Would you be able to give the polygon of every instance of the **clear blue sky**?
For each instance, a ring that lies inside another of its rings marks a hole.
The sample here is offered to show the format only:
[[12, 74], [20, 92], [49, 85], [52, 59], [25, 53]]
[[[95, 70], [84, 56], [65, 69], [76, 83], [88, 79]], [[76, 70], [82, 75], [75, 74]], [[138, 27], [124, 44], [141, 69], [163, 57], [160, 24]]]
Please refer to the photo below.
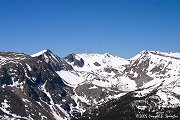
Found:
[[50, 49], [55, 53], [62, 57], [70, 53], [81, 53], [86, 51], [96, 53], [110, 53], [126, 58], [132, 57], [142, 50], [156, 50], [165, 51], [180, 52], [180, 0], [0, 0], [0, 51], [6, 51], [23, 52], [28, 54], [32, 54], [44, 49]]

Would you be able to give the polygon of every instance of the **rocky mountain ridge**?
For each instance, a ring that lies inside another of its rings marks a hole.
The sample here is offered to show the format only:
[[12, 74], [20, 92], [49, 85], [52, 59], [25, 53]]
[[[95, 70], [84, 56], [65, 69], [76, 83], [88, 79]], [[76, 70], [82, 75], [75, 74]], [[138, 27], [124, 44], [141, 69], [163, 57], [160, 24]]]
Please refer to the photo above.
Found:
[[[109, 114], [109, 119], [133, 119], [141, 117], [142, 114], [149, 119], [156, 113], [163, 112], [168, 113], [164, 110], [171, 107], [170, 113], [165, 115], [175, 115], [176, 119], [180, 115], [175, 111], [179, 109], [180, 103], [180, 87], [179, 83], [180, 77], [180, 53], [167, 53], [156, 51], [143, 51], [134, 57], [128, 60], [112, 55], [108, 53], [104, 54], [90, 54], [86, 53], [82, 54], [70, 54], [62, 59], [49, 50], [44, 50], [33, 55], [29, 55], [11, 52], [0, 52], [0, 100], [1, 104], [0, 109], [0, 119], [54, 119], [58, 120], [81, 119], [102, 119]], [[131, 111], [131, 114], [122, 113], [122, 111]], [[118, 110], [117, 106], [123, 108]]]

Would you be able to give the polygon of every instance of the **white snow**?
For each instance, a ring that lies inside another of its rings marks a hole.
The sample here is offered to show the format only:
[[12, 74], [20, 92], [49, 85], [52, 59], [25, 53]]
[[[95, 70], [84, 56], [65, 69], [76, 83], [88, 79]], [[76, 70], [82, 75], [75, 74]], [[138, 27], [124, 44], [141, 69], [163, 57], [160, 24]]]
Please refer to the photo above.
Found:
[[95, 86], [88, 88], [91, 89], [97, 89], [98, 87], [94, 85]]
[[51, 54], [47, 56], [47, 54], [43, 54], [49, 50], [43, 50], [35, 54], [31, 55], [31, 57], [36, 57], [42, 55], [43, 55], [44, 59], [45, 57], [45, 61], [47, 64], [50, 60], [58, 62], [57, 56], [50, 52], [48, 53]]
[[47, 50], [43, 50], [39, 52], [32, 55], [30, 56], [32, 57], [36, 57], [41, 55], [45, 53], [46, 51], [47, 53]]
[[[8, 102], [5, 98], [4, 100], [5, 101], [1, 103], [2, 107], [4, 110], [5, 112], [6, 110], [6, 109], [10, 107], [8, 104]], [[9, 111], [6, 112], [9, 113]]]
[[107, 96], [108, 100], [119, 98], [127, 93], [119, 93], [119, 94], [111, 96], [109, 94], [108, 98]]
[[137, 106], [137, 108], [141, 110], [144, 110], [148, 107], [146, 106]]
[[[146, 51], [149, 53], [146, 55], [141, 54], [145, 51], [143, 51], [138, 55], [142, 55], [141, 56], [140, 58], [137, 58], [141, 61], [139, 62], [140, 64], [142, 60], [143, 61], [147, 59], [149, 59], [149, 65], [147, 69], [147, 75], [155, 79], [145, 84], [144, 87], [146, 87], [160, 83], [163, 81], [164, 81], [164, 85], [166, 85], [178, 79], [180, 75], [180, 59], [174, 59], [168, 56], [171, 56], [178, 57], [178, 56], [180, 53], [168, 53], [156, 51]], [[154, 72], [156, 73], [151, 72], [152, 69], [156, 67], [160, 67], [161, 71], [167, 71], [163, 74], [159, 74], [159, 71]], [[161, 56], [164, 55], [166, 56]]]
[[154, 88], [148, 88], [150, 89], [146, 89], [139, 91], [134, 92], [138, 94], [135, 95], [135, 97], [141, 97], [146, 95], [150, 93], [153, 89]]
[[48, 63], [49, 61], [49, 59], [47, 55], [45, 54], [44, 53], [45, 62]]
[[82, 97], [83, 96], [78, 96], [75, 92], [75, 95], [72, 95], [71, 98], [74, 99], [77, 104], [78, 105], [74, 108], [77, 108], [81, 114], [85, 112], [87, 110], [78, 102], [80, 101], [86, 103], [88, 105], [92, 105], [90, 103], [90, 99], [89, 101], [85, 95]]
[[171, 106], [171, 108], [174, 103], [175, 105], [176, 103], [177, 107], [180, 102], [180, 100], [179, 100], [176, 98], [167, 93], [161, 92], [163, 91], [158, 91], [157, 95], [161, 97], [160, 98], [163, 100], [163, 105], [162, 106], [164, 107]]
[[[133, 81], [127, 78], [119, 78], [115, 77], [116, 74], [112, 71], [109, 73], [104, 70], [106, 68], [111, 69], [115, 69], [118, 71], [116, 72], [122, 73], [125, 68], [124, 65], [126, 65], [130, 63], [129, 61], [119, 57], [115, 56], [112, 55], [108, 53], [102, 54], [92, 54], [85, 53], [81, 54], [77, 54], [76, 53], [75, 58], [79, 60], [82, 58], [84, 61], [84, 66], [82, 67], [73, 66], [73, 63], [70, 63], [73, 67], [76, 72], [76, 74], [71, 71], [59, 71], [57, 72], [66, 82], [75, 86], [75, 85], [80, 84], [84, 84], [85, 82], [89, 82], [97, 86], [104, 87], [112, 87], [112, 85], [115, 86], [118, 84], [118, 88], [121, 90], [127, 91], [134, 90], [136, 87], [136, 83]], [[94, 63], [96, 62], [100, 64], [100, 66], [96, 66]]]
[[103, 87], [111, 87], [111, 82], [106, 80], [102, 81], [104, 80], [100, 80], [94, 79], [90, 82], [92, 82], [92, 84]]
[[9, 55], [5, 56], [0, 56], [0, 69], [1, 67], [2, 66], [8, 63], [18, 63], [18, 61], [26, 59], [26, 56], [25, 55], [16, 53], [17, 54], [13, 53], [11, 53], [15, 55], [7, 56]]
[[157, 53], [163, 55], [164, 55], [168, 57], [180, 58], [180, 53], [176, 52], [166, 52], [154, 51], [150, 51], [153, 52]]
[[123, 76], [123, 78], [122, 76], [119, 80], [119, 84], [117, 85], [119, 90], [126, 91], [132, 91], [138, 88], [136, 87], [137, 85], [135, 81], [134, 80], [130, 80], [129, 78]]
[[[109, 67], [107, 66], [116, 68], [122, 65], [127, 64], [130, 62], [122, 58], [115, 56], [112, 55], [108, 53], [104, 54], [90, 54], [84, 53], [82, 54], [76, 54], [76, 59], [78, 59], [82, 58], [84, 61], [84, 65], [81, 69], [81, 67], [78, 67], [74, 66], [74, 69], [78, 71], [94, 71], [101, 68], [107, 67]], [[101, 65], [99, 66], [94, 65], [95, 61], [96, 62], [97, 62]]]
[[164, 79], [155, 79], [153, 80], [152, 80], [146, 83], [142, 86], [142, 88], [146, 88], [152, 86], [155, 88], [156, 87], [162, 83], [163, 81], [164, 83]]
[[31, 65], [26, 64], [27, 67], [29, 71], [33, 71], [32, 70], [30, 66]]
[[177, 94], [180, 95], [180, 87], [176, 86], [172, 89], [172, 93], [173, 92]]
[[62, 70], [61, 71], [57, 71], [57, 74], [64, 80], [71, 85], [75, 87], [76, 86], [80, 83], [81, 83], [86, 80], [83, 79], [83, 78], [70, 71], [66, 71]]

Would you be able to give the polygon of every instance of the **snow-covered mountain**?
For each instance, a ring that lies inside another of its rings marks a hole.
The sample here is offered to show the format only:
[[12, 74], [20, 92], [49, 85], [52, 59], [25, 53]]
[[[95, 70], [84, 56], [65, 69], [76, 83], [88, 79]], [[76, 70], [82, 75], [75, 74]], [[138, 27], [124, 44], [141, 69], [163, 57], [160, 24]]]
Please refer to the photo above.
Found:
[[129, 119], [151, 119], [180, 119], [180, 113], [178, 112], [180, 109], [180, 69], [179, 71], [180, 64], [179, 53], [162, 53], [158, 51], [142, 51], [141, 53], [130, 59], [130, 64], [126, 68], [123, 75], [119, 78], [134, 80], [136, 84], [136, 90], [128, 92], [128, 93], [122, 96], [97, 106], [94, 106], [85, 112], [83, 114], [79, 119], [95, 119], [99, 120], [110, 119]]
[[[149, 119], [154, 116], [150, 113], [166, 112], [166, 109], [171, 109], [171, 115], [175, 115], [177, 119], [180, 115], [175, 111], [179, 109], [180, 104], [180, 53], [168, 53], [156, 51], [143, 51], [134, 57], [127, 60], [107, 53], [103, 54], [92, 54], [87, 53], [79, 54], [70, 54], [63, 58], [61, 58], [49, 50], [43, 50], [33, 55], [29, 55], [11, 52], [0, 52], [0, 100], [1, 104], [0, 109], [0, 119], [55, 119], [59, 120], [68, 119], [102, 119], [111, 112], [117, 116], [109, 116], [109, 119], [133, 119], [141, 117], [141, 113], [145, 114]], [[132, 111], [128, 118], [126, 113], [123, 115], [122, 111]], [[121, 107], [123, 109], [117, 109], [117, 106]], [[165, 113], [163, 117], [166, 118]]]

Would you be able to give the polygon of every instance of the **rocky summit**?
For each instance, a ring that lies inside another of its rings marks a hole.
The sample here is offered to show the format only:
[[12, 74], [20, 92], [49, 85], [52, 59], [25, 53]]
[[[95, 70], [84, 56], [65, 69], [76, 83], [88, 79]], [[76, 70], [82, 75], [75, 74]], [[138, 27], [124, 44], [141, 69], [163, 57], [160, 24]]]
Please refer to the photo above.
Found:
[[29, 55], [21, 53], [9, 52], [0, 52], [0, 119], [5, 120], [12, 120], [16, 119], [25, 120], [89, 120], [124, 120], [153, 119], [155, 120], [164, 119], [168, 120], [173, 119], [180, 119], [180, 53], [171, 52], [167, 53], [158, 51], [142, 51], [131, 59], [124, 59], [108, 53], [102, 54], [82, 53], [84, 54], [70, 54], [63, 58], [60, 57], [49, 50], [44, 50], [32, 55]]

